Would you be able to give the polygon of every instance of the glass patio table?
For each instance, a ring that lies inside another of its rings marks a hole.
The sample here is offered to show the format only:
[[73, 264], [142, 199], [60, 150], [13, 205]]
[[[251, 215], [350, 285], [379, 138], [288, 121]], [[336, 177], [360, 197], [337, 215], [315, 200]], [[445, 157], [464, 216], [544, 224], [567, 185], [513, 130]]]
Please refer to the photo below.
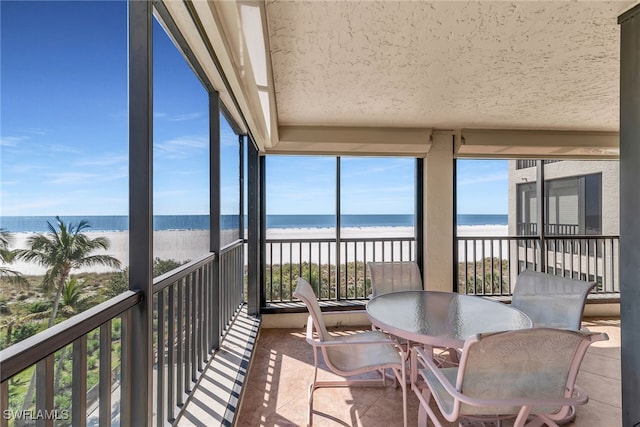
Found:
[[404, 291], [379, 295], [368, 302], [366, 308], [367, 316], [373, 325], [395, 336], [427, 346], [462, 348], [464, 340], [479, 333], [505, 331], [532, 327], [532, 321], [526, 314], [505, 304], [474, 296], [446, 292], [426, 291]]

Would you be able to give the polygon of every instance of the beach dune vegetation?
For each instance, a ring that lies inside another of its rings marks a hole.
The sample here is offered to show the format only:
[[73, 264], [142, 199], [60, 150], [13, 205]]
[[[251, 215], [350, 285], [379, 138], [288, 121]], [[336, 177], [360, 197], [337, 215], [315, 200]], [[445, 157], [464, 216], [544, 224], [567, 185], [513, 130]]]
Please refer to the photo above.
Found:
[[[102, 237], [90, 238], [83, 232], [91, 227], [86, 220], [82, 220], [77, 224], [67, 224], [57, 215], [55, 225], [48, 221], [47, 225], [49, 230], [48, 234], [38, 233], [31, 236], [26, 240], [31, 249], [18, 249], [13, 251], [14, 256], [18, 259], [29, 262], [34, 262], [47, 268], [41, 284], [43, 291], [48, 294], [55, 291], [48, 327], [54, 326], [63, 291], [73, 269], [99, 265], [120, 268], [120, 261], [111, 255], [91, 254], [97, 250], [106, 250], [110, 247], [109, 239]], [[32, 376], [21, 410], [27, 410], [33, 403], [33, 397], [35, 386], [35, 372]]]
[[304, 262], [291, 264], [290, 263], [267, 265], [265, 279], [266, 297], [269, 302], [291, 301], [298, 277], [302, 277], [309, 282], [320, 300], [328, 300], [335, 299], [337, 294], [336, 282], [338, 282], [340, 299], [368, 299], [370, 291], [370, 275], [366, 269], [365, 263], [361, 261], [356, 262], [349, 262], [340, 265], [339, 279], [337, 279], [337, 269], [335, 264], [320, 264]]
[[458, 282], [459, 292], [474, 295], [510, 295], [509, 267], [508, 261], [496, 257], [490, 258], [489, 257], [480, 261], [464, 263], [459, 263], [458, 274]]

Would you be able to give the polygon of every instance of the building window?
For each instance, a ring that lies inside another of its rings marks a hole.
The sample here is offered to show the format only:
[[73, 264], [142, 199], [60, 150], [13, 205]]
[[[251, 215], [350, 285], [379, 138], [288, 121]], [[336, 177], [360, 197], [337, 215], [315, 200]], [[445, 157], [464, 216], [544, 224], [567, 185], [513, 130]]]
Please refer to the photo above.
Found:
[[534, 183], [518, 184], [517, 187], [518, 200], [517, 205], [517, 234], [525, 236], [537, 234], [537, 191], [535, 181]]
[[585, 234], [602, 234], [602, 174], [595, 174], [584, 176], [584, 186], [585, 190], [584, 209]]
[[[545, 181], [545, 234], [549, 236], [568, 235], [594, 235], [602, 233], [602, 174], [593, 174]], [[518, 235], [537, 235], [537, 196], [535, 182], [517, 185], [518, 201]]]
[[572, 235], [601, 234], [602, 227], [601, 202], [601, 174], [592, 174], [575, 177], [565, 178], [547, 181], [545, 188], [547, 202], [546, 207], [546, 235]]

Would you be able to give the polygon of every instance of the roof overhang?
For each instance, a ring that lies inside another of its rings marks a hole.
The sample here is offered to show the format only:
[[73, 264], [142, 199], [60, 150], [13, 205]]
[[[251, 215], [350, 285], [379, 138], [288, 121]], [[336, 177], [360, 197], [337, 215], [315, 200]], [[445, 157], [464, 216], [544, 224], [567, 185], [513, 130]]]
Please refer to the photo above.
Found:
[[459, 135], [452, 149], [456, 157], [477, 157], [614, 158], [618, 157], [619, 43], [618, 14], [633, 3], [629, 1], [589, 2], [530, 2], [506, 1], [439, 2], [435, 1], [391, 2], [382, 0], [333, 2], [326, 0], [233, 0], [227, 1], [163, 1], [224, 104], [244, 132], [250, 133], [262, 153], [284, 153], [424, 156], [429, 151], [431, 130], [453, 131]]

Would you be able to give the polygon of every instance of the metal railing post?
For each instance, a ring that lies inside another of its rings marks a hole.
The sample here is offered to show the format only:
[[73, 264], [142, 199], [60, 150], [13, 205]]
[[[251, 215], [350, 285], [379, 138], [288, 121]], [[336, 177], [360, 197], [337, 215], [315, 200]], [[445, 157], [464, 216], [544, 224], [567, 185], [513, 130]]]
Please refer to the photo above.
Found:
[[[336, 301], [341, 299], [340, 289], [341, 287], [341, 209], [340, 202], [341, 198], [340, 183], [341, 176], [340, 171], [341, 160], [340, 156], [336, 156], [336, 199], [335, 203], [336, 207], [336, 279]], [[320, 286], [318, 286], [318, 293], [320, 293]], [[345, 260], [345, 269], [346, 267], [346, 258]], [[345, 280], [345, 286], [346, 284], [346, 278]]]
[[545, 237], [546, 232], [545, 227], [545, 218], [546, 206], [544, 174], [544, 162], [541, 160], [537, 160], [537, 177], [536, 186], [537, 202], [538, 206], [537, 211], [537, 221], [538, 235], [540, 247], [540, 262], [537, 269], [538, 271], [547, 272], [546, 253], [547, 252]]

